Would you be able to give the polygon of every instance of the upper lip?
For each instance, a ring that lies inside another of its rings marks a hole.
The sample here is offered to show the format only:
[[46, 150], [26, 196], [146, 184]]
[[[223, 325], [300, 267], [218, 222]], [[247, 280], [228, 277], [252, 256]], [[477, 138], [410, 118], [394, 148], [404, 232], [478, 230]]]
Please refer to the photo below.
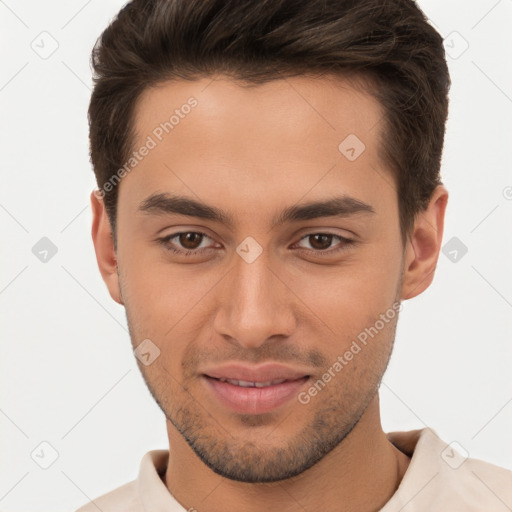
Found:
[[267, 363], [257, 366], [250, 366], [239, 364], [235, 364], [231, 363], [213, 368], [208, 368], [202, 371], [204, 375], [218, 379], [227, 379], [252, 382], [267, 382], [275, 380], [294, 380], [308, 376], [307, 371], [292, 368], [276, 363]]

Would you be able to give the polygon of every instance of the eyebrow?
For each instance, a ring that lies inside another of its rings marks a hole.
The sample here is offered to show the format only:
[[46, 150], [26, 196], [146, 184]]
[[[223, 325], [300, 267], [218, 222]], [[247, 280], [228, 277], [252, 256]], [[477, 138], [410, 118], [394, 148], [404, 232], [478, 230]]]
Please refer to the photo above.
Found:
[[[289, 206], [272, 219], [272, 228], [288, 222], [310, 220], [325, 217], [338, 217], [345, 218], [357, 214], [375, 214], [374, 208], [370, 205], [350, 196], [344, 195], [324, 200]], [[157, 193], [149, 196], [140, 203], [138, 210], [144, 213], [155, 215], [175, 214], [193, 217], [219, 222], [231, 228], [235, 225], [234, 217], [226, 211], [185, 196], [174, 195], [166, 193]]]

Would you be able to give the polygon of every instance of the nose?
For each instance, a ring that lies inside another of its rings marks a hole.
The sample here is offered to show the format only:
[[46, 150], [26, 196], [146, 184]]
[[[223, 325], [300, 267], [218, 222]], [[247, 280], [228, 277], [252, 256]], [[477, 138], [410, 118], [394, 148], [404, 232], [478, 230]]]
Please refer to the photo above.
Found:
[[219, 306], [215, 315], [214, 328], [218, 336], [222, 336], [228, 341], [248, 349], [259, 347], [273, 337], [279, 338], [288, 337], [293, 333], [296, 325], [296, 317], [294, 313], [294, 306], [297, 300], [290, 288], [285, 275], [277, 269], [270, 266], [264, 251], [255, 261], [248, 263], [236, 254], [234, 266], [226, 278], [220, 291]]

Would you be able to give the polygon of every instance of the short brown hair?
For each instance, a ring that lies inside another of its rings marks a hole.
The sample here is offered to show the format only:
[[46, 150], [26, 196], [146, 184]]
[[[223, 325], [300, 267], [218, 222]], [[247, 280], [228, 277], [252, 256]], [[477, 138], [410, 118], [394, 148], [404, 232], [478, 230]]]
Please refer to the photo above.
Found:
[[448, 107], [449, 76], [442, 39], [413, 0], [133, 0], [124, 7], [99, 38], [92, 53], [92, 63], [95, 83], [89, 107], [90, 154], [98, 186], [102, 193], [116, 243], [116, 211], [118, 192], [117, 186], [104, 187], [129, 158], [134, 140], [134, 107], [141, 93], [149, 87], [168, 80], [185, 79], [191, 80], [220, 73], [248, 84], [257, 84], [276, 79], [304, 74], [328, 74], [361, 77], [367, 85], [366, 91], [377, 99], [384, 108], [385, 115], [380, 127], [381, 153], [383, 161], [391, 171], [397, 184], [402, 241], [410, 234], [416, 214], [426, 207], [434, 189], [440, 182], [440, 166]]

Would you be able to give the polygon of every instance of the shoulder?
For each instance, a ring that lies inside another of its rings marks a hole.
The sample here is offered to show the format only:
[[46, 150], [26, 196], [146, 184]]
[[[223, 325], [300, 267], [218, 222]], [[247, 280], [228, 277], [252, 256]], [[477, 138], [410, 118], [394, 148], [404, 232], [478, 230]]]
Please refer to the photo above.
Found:
[[468, 511], [485, 511], [489, 510], [498, 511], [512, 510], [512, 471], [478, 459], [468, 458], [456, 469], [449, 467], [445, 468], [439, 473], [440, 481], [440, 497], [449, 495], [454, 499], [466, 504]]
[[183, 509], [170, 493], [163, 482], [161, 477], [167, 466], [169, 450], [151, 450], [142, 457], [137, 478], [90, 501], [74, 512], [143, 512], [156, 509], [182, 511]]
[[137, 481], [134, 480], [96, 498], [92, 500], [75, 511], [76, 512], [98, 512], [99, 509], [103, 512], [139, 512], [145, 509], [140, 501], [137, 489]]
[[415, 510], [443, 511], [448, 510], [470, 512], [491, 511], [495, 512], [512, 510], [512, 471], [478, 459], [470, 458], [466, 450], [456, 442], [448, 444], [441, 439], [433, 429], [426, 428], [421, 430], [406, 432], [396, 432], [388, 434], [390, 441], [399, 449], [411, 457], [410, 464], [398, 489], [388, 506], [381, 510], [388, 512], [398, 510], [407, 506]]

